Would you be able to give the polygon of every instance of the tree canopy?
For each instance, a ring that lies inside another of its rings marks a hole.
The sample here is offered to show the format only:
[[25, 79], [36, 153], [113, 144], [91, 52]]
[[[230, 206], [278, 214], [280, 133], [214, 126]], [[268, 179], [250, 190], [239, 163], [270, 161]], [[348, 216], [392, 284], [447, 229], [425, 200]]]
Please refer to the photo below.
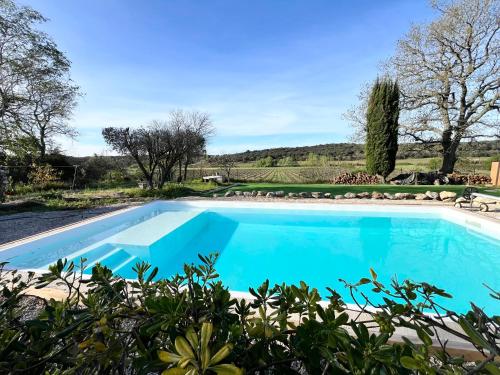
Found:
[[153, 188], [155, 185], [161, 188], [165, 182], [171, 180], [174, 168], [179, 162], [181, 178], [183, 170], [185, 175], [188, 164], [193, 162], [195, 158], [202, 156], [205, 152], [207, 137], [211, 135], [213, 131], [212, 123], [208, 114], [202, 112], [177, 110], [170, 113], [168, 120], [164, 121], [154, 120], [149, 125], [136, 128], [108, 127], [103, 129], [102, 134], [106, 142], [115, 151], [123, 155], [128, 155], [133, 158], [142, 173], [149, 188]]
[[40, 13], [28, 7], [20, 7], [10, 0], [0, 0], [0, 146], [9, 153], [35, 153], [38, 158], [43, 159], [49, 148], [55, 147], [54, 141], [57, 136], [74, 136], [78, 133], [68, 123], [80, 92], [79, 88], [70, 78], [70, 62], [49, 36], [35, 27], [46, 20]]
[[381, 80], [377, 79], [373, 86], [368, 104], [367, 115], [366, 138], [366, 166], [368, 173], [381, 176], [385, 179], [394, 169], [398, 147], [398, 130], [399, 108], [399, 89], [397, 83], [386, 78]]

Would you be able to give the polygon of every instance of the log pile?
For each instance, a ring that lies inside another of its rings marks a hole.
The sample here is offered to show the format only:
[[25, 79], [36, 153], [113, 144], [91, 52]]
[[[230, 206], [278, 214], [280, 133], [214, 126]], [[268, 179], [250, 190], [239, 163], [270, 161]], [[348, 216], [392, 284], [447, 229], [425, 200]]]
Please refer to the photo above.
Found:
[[489, 176], [476, 174], [467, 175], [463, 174], [454, 173], [448, 176], [451, 184], [464, 185], [484, 185], [489, 184], [491, 183], [491, 179]]
[[370, 175], [363, 172], [359, 172], [355, 174], [346, 172], [339, 175], [335, 177], [332, 181], [333, 184], [338, 184], [361, 185], [378, 184], [381, 182], [379, 177]]

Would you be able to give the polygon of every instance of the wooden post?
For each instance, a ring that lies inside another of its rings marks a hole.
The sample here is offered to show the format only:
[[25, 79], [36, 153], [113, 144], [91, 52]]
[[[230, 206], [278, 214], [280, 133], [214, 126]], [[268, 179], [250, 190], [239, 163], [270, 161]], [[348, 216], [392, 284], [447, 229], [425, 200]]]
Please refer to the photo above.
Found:
[[491, 165], [491, 170], [490, 175], [493, 186], [500, 186], [500, 162], [492, 162]]

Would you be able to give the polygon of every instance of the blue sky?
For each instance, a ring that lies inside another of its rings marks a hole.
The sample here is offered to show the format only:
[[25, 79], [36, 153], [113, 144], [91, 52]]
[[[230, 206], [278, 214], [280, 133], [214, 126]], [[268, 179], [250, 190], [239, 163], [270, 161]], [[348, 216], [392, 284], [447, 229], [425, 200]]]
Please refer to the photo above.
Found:
[[357, 95], [361, 86], [376, 77], [380, 63], [393, 53], [396, 41], [407, 31], [412, 22], [428, 21], [433, 15], [425, 0], [210, 0], [68, 0], [20, 0], [21, 4], [33, 6], [51, 20], [41, 28], [51, 35], [72, 62], [72, 76], [85, 93], [71, 121], [81, 134], [76, 141], [60, 141], [68, 154], [83, 155], [107, 152], [100, 130], [106, 126], [139, 126], [152, 120], [165, 118], [170, 110], [178, 108], [195, 109], [210, 112], [217, 134], [209, 141], [209, 153], [244, 151], [248, 149], [315, 144], [347, 141], [352, 133], [341, 114], [357, 102]]

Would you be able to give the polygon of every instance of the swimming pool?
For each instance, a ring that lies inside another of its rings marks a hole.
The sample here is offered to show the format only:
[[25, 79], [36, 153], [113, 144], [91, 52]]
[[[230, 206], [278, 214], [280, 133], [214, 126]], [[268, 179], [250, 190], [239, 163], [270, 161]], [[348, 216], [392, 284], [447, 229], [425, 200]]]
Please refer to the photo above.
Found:
[[367, 276], [371, 267], [378, 273], [380, 281], [388, 283], [392, 277], [430, 282], [452, 294], [454, 298], [446, 303], [448, 307], [465, 312], [471, 299], [489, 312], [500, 313], [498, 302], [489, 297], [485, 284], [496, 290], [500, 289], [500, 224], [444, 207], [406, 207], [371, 205], [353, 205], [192, 201], [188, 202], [156, 202], [88, 222], [27, 241], [0, 247], [0, 261], [8, 261], [12, 268], [31, 270], [44, 270], [59, 258], [77, 259], [85, 257], [90, 265], [100, 262], [125, 278], [134, 278], [133, 266], [139, 261], [145, 261], [159, 267], [158, 277], [167, 277], [182, 271], [183, 263], [198, 262], [197, 254], [221, 253], [216, 267], [221, 279], [230, 290], [244, 292], [268, 279], [273, 283], [297, 283], [302, 280], [319, 289], [323, 297], [327, 297], [326, 286], [336, 289], [345, 297], [346, 302], [352, 302], [337, 279], [341, 278], [353, 282]]

